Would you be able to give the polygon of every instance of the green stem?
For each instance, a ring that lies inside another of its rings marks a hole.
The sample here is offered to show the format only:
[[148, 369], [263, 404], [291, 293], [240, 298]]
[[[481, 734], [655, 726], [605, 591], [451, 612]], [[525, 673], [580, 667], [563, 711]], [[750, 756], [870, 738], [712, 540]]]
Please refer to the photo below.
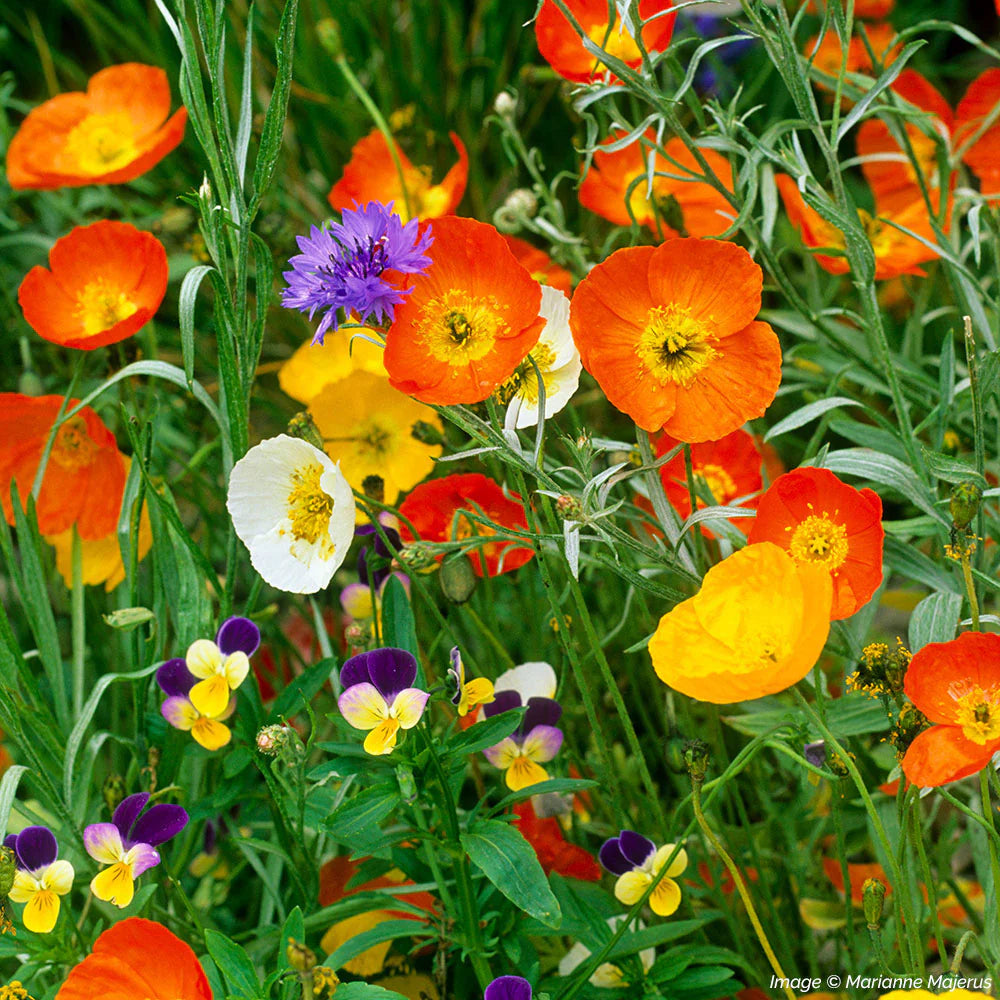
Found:
[[[980, 792], [983, 815], [992, 830], [996, 833], [995, 815], [991, 800], [988, 778], [988, 771], [991, 765], [987, 765], [980, 773]], [[994, 899], [997, 899], [1000, 892], [1000, 852], [998, 852], [996, 839], [990, 837], [988, 844], [993, 884]]]
[[72, 579], [71, 602], [72, 656], [72, 700], [74, 717], [78, 718], [83, 708], [85, 680], [85, 640], [86, 630], [84, 600], [85, 596], [82, 574], [82, 543], [76, 525], [72, 529]]

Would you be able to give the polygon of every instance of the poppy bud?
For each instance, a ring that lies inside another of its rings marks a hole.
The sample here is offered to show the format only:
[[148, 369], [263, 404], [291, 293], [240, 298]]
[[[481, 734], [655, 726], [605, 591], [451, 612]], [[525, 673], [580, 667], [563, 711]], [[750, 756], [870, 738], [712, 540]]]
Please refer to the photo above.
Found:
[[303, 943], [289, 937], [286, 953], [287, 959], [292, 968], [299, 972], [310, 972], [316, 966], [317, 960], [315, 953]]
[[426, 546], [418, 542], [406, 544], [398, 554], [397, 559], [409, 572], [429, 572], [438, 567], [433, 551]]
[[864, 881], [862, 890], [863, 900], [863, 910], [868, 927], [873, 930], [877, 930], [880, 924], [883, 909], [883, 905], [887, 890], [885, 884], [876, 878], [870, 878]]
[[316, 23], [316, 31], [319, 42], [331, 57], [338, 58], [343, 55], [343, 42], [338, 22], [332, 18], [323, 18]]
[[959, 529], [965, 529], [978, 514], [982, 498], [982, 491], [976, 483], [971, 481], [964, 481], [952, 486], [949, 510], [955, 527]]
[[441, 565], [439, 576], [441, 589], [447, 599], [453, 603], [458, 604], [464, 603], [470, 598], [476, 587], [477, 579], [467, 556], [462, 553], [445, 560]]
[[301, 439], [322, 451], [324, 447], [323, 439], [313, 418], [307, 411], [302, 411], [292, 417], [287, 426], [287, 432], [289, 436]]
[[684, 764], [692, 780], [698, 782], [703, 781], [710, 761], [710, 754], [708, 745], [699, 738], [686, 742], [683, 753]]
[[14, 851], [8, 847], [0, 847], [0, 900], [3, 900], [9, 893], [13, 885], [17, 867], [16, 856]]

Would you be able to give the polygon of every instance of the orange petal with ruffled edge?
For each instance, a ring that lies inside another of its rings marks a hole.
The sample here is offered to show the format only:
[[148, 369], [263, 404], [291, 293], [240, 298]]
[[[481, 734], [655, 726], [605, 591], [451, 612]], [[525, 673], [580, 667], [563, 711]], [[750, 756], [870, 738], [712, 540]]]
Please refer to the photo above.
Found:
[[1000, 751], [1000, 740], [981, 745], [967, 739], [958, 727], [944, 725], [936, 725], [917, 736], [907, 750], [902, 762], [902, 770], [908, 780], [919, 787], [937, 787], [976, 774], [989, 764], [994, 754]]

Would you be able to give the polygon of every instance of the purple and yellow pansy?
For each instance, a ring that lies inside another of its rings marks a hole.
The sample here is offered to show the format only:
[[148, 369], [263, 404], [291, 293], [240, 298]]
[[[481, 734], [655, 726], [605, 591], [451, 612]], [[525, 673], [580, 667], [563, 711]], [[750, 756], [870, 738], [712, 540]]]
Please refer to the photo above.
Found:
[[3, 845], [16, 852], [17, 868], [9, 897], [13, 902], [24, 903], [23, 920], [26, 929], [36, 933], [48, 933], [54, 928], [60, 911], [60, 898], [71, 890], [75, 872], [70, 862], [58, 859], [58, 844], [55, 836], [46, 826], [28, 826], [18, 834], [6, 836]]
[[167, 697], [161, 706], [161, 713], [170, 725], [179, 730], [189, 732], [200, 745], [210, 751], [217, 750], [231, 742], [231, 731], [222, 720], [229, 718], [235, 710], [237, 700], [231, 695], [223, 712], [214, 717], [203, 714], [194, 704], [191, 698], [191, 692], [199, 680], [190, 672], [184, 659], [176, 658], [165, 662], [158, 670], [156, 676], [158, 684]]
[[456, 706], [459, 716], [463, 717], [479, 706], [494, 702], [494, 683], [485, 678], [476, 678], [466, 681], [464, 664], [458, 647], [453, 647], [450, 652], [450, 666], [448, 670], [449, 683], [453, 689], [452, 704]]
[[[561, 706], [553, 699], [545, 697], [529, 697], [526, 703], [527, 709], [515, 733], [483, 752], [491, 764], [505, 772], [505, 780], [508, 788], [515, 792], [548, 779], [548, 772], [541, 765], [550, 761], [556, 756], [563, 742], [563, 732], [556, 727], [562, 712]], [[504, 690], [495, 692], [494, 700], [483, 708], [484, 716], [489, 717], [521, 707], [523, 698], [516, 690]]]
[[196, 680], [188, 695], [190, 702], [202, 716], [212, 719], [222, 716], [226, 710], [232, 693], [243, 683], [250, 670], [249, 658], [260, 645], [260, 631], [250, 619], [234, 616], [223, 622], [218, 631], [215, 641], [200, 638], [190, 645], [185, 658], [187, 668]]
[[[667, 863], [675, 848], [675, 844], [666, 844], [658, 849], [653, 841], [634, 831], [623, 830], [619, 835], [606, 841], [600, 849], [599, 858], [604, 868], [618, 877], [615, 887], [615, 896], [622, 903], [631, 906], [639, 901]], [[681, 900], [681, 889], [675, 880], [685, 869], [689, 860], [683, 847], [676, 854], [650, 896], [649, 905], [655, 914], [668, 917], [677, 910]]]

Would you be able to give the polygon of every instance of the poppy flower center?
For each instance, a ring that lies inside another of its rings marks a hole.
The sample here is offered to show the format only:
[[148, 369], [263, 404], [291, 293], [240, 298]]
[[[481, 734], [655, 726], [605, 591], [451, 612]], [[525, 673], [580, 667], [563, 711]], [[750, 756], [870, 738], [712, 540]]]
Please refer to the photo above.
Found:
[[995, 688], [985, 690], [979, 685], [968, 686], [963, 685], [959, 687], [953, 686], [949, 693], [956, 702], [955, 721], [962, 729], [963, 735], [972, 742], [981, 745], [1000, 739], [1000, 691]]
[[496, 390], [496, 394], [501, 403], [506, 404], [518, 394], [530, 404], [537, 404], [539, 395], [538, 388], [538, 377], [532, 362], [532, 358], [539, 371], [547, 396], [550, 394], [551, 374], [555, 361], [555, 354], [548, 345], [539, 343], [532, 350], [530, 356], [521, 363], [510, 377]]
[[737, 488], [734, 480], [723, 467], [713, 464], [707, 464], [695, 469], [695, 478], [702, 481], [708, 488], [715, 499], [720, 503], [725, 503], [737, 495]]
[[53, 444], [51, 458], [61, 467], [68, 470], [75, 471], [91, 465], [99, 449], [98, 445], [89, 436], [84, 418], [78, 415], [71, 418], [61, 425]]
[[333, 555], [333, 546], [328, 537], [330, 520], [335, 502], [321, 487], [320, 483], [324, 469], [319, 463], [311, 463], [294, 471], [291, 477], [292, 487], [287, 499], [289, 519], [293, 538], [314, 545], [322, 539], [320, 557], [326, 559]]
[[804, 519], [794, 530], [789, 548], [789, 552], [796, 561], [822, 564], [829, 571], [835, 570], [843, 564], [848, 554], [847, 529], [845, 525], [834, 522], [825, 511], [822, 515], [811, 515]]
[[103, 278], [99, 280], [87, 283], [77, 296], [77, 305], [76, 314], [80, 321], [87, 336], [92, 336], [109, 329], [137, 312], [138, 306], [129, 299], [124, 292]]
[[418, 338], [435, 359], [457, 368], [481, 359], [489, 354], [497, 340], [509, 335], [509, 327], [502, 317], [503, 307], [494, 296], [477, 296], [451, 288], [442, 298], [434, 299], [424, 305], [417, 321]]
[[134, 141], [134, 125], [126, 112], [113, 112], [108, 114], [92, 114], [85, 117], [67, 136], [65, 150], [74, 162], [75, 166], [82, 174], [99, 175], [125, 166], [135, 160], [138, 154]]
[[619, 25], [612, 25], [610, 31], [607, 23], [600, 23], [593, 26], [588, 32], [588, 38], [603, 49], [608, 55], [627, 63], [641, 61], [641, 53], [633, 37]]
[[718, 353], [711, 345], [712, 336], [708, 324], [691, 317], [689, 310], [677, 305], [665, 305], [652, 308], [636, 348], [637, 355], [653, 375], [663, 384], [672, 383], [687, 388]]

